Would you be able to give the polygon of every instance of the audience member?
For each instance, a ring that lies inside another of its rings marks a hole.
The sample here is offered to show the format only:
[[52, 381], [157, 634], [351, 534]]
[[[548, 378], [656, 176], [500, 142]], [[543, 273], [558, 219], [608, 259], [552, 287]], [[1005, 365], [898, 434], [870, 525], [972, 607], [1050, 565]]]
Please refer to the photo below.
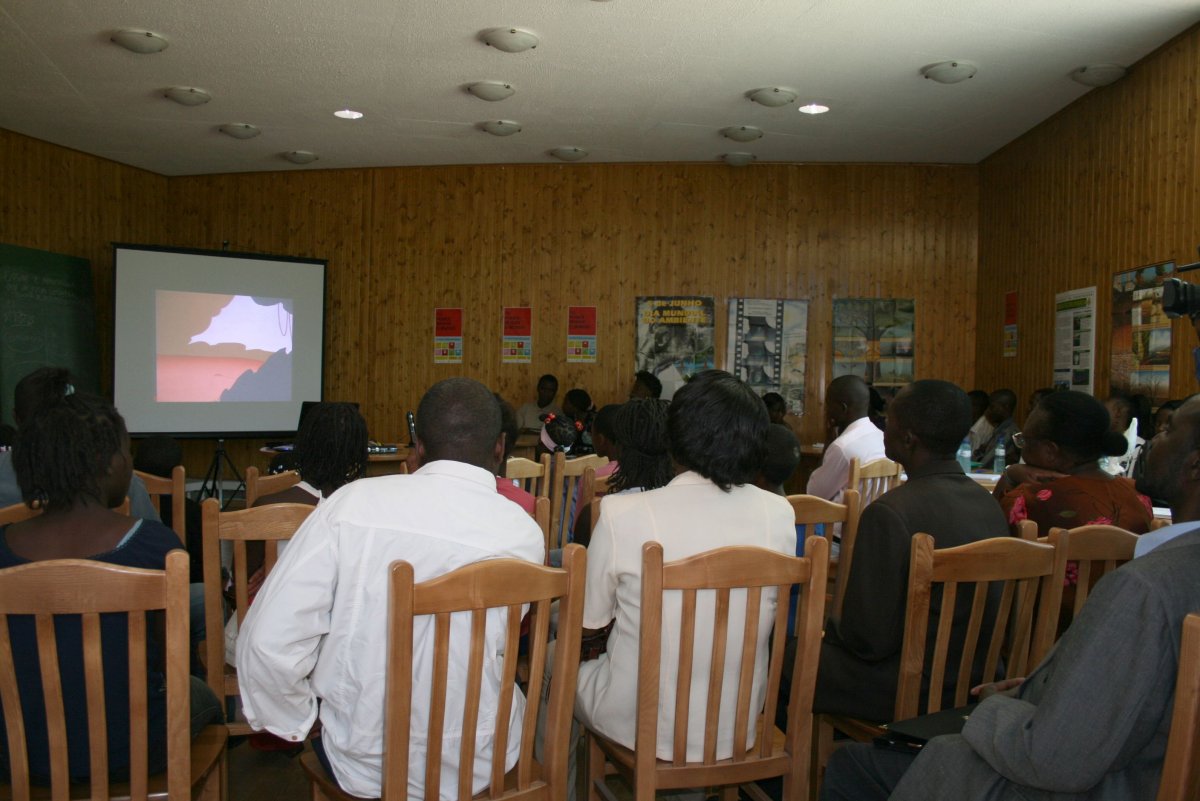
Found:
[[579, 434], [571, 451], [574, 456], [590, 454], [594, 452], [591, 435], [595, 410], [590, 395], [584, 390], [580, 388], [575, 388], [568, 391], [564, 397], [563, 410], [564, 414], [574, 422], [576, 429]]
[[[829, 620], [823, 641], [814, 704], [814, 711], [843, 714], [880, 723], [892, 719], [903, 638], [911, 539], [917, 532], [930, 533], [939, 549], [1009, 534], [1003, 515], [990, 495], [963, 472], [954, 455], [970, 426], [970, 403], [964, 391], [946, 381], [922, 380], [903, 388], [889, 407], [885, 437], [887, 456], [903, 465], [909, 480], [869, 504], [862, 512], [853, 562], [849, 571], [841, 618]], [[960, 591], [952, 623], [956, 641], [961, 641], [968, 622], [973, 593]], [[941, 691], [951, 698], [961, 659], [951, 653]], [[929, 645], [932, 649], [939, 620], [940, 591], [935, 589], [931, 605]], [[998, 594], [992, 593], [980, 638], [990, 636]], [[982, 657], [973, 669], [973, 675], [982, 675]]]
[[978, 388], [967, 393], [971, 403], [973, 424], [969, 432], [969, 441], [973, 453], [990, 437], [995, 427], [987, 420], [986, 413], [989, 402], [989, 394], [985, 391]]
[[985, 414], [987, 421], [993, 426], [993, 430], [982, 444], [973, 450], [972, 459], [986, 470], [990, 470], [994, 463], [997, 449], [1002, 442], [1005, 449], [1005, 460], [1007, 465], [1017, 461], [1018, 447], [1011, 437], [1017, 429], [1013, 415], [1016, 408], [1017, 400], [1015, 393], [1008, 389], [1001, 389], [992, 393], [989, 398], [989, 404]]
[[790, 411], [784, 398], [781, 394], [774, 392], [766, 392], [762, 397], [764, 403], [767, 407], [770, 421], [774, 424], [782, 424], [789, 428], [798, 439], [802, 436], [800, 417]]
[[622, 404], [609, 404], [600, 408], [593, 419], [592, 434], [593, 447], [596, 455], [610, 459], [607, 463], [598, 468], [596, 472], [597, 477], [604, 477], [610, 475], [616, 471], [620, 455], [620, 447], [619, 438], [616, 432], [616, 421], [622, 408]]
[[[1153, 448], [1149, 447], [1143, 451], [1147, 468], [1137, 479], [1137, 490], [1153, 498], [1161, 498], [1166, 506], [1171, 508], [1173, 524], [1142, 535], [1135, 546], [1135, 557], [1147, 554], [1166, 542], [1200, 528], [1200, 492], [1194, 496], [1185, 496], [1178, 492], [1179, 487], [1194, 479], [1200, 468], [1200, 461], [1189, 444], [1189, 437], [1195, 438], [1200, 429], [1200, 395], [1193, 395], [1185, 401], [1169, 401], [1162, 406], [1174, 405], [1164, 427], [1153, 440]], [[1156, 459], [1159, 467], [1157, 475], [1149, 475], [1150, 453], [1156, 450], [1162, 451]], [[1189, 405], [1187, 413], [1180, 413], [1185, 404]]]
[[760, 488], [778, 495], [788, 495], [783, 485], [799, 465], [801, 454], [799, 442], [792, 430], [783, 424], [772, 423], [768, 428], [765, 444], [765, 456], [753, 483]]
[[884, 435], [868, 418], [870, 403], [870, 391], [866, 383], [856, 376], [847, 375], [836, 378], [829, 385], [825, 400], [827, 441], [821, 464], [810, 476], [806, 490], [808, 494], [839, 503], [848, 484], [850, 461], [856, 457], [863, 463], [885, 457]]
[[857, 744], [835, 751], [828, 765], [821, 796], [824, 801], [924, 801], [933, 797], [966, 801], [1073, 798], [1112, 801], [1145, 801], [1158, 793], [1173, 707], [1183, 617], [1200, 607], [1200, 482], [1200, 400], [1192, 398], [1180, 408], [1169, 430], [1150, 449], [1143, 491], [1170, 499], [1174, 519], [1182, 523], [1177, 537], [1101, 578], [1079, 615], [1050, 654], [1015, 690], [986, 697], [968, 718], [961, 734], [933, 738], [916, 757]]
[[661, 397], [663, 388], [660, 380], [649, 371], [643, 370], [635, 373], [635, 380], [629, 392], [629, 399], [657, 399]]
[[[251, 724], [296, 742], [307, 736], [319, 714], [323, 732], [313, 745], [324, 766], [346, 792], [369, 799], [380, 796], [387, 639], [388, 566], [396, 559], [411, 562], [418, 583], [488, 558], [513, 557], [540, 564], [545, 557], [542, 532], [530, 516], [496, 493], [495, 472], [504, 450], [500, 408], [489, 389], [468, 378], [452, 378], [436, 383], [423, 397], [418, 408], [416, 445], [422, 465], [416, 473], [359, 480], [343, 488], [314, 511], [268, 578], [246, 618], [238, 643], [238, 674], [245, 711]], [[480, 696], [473, 793], [488, 786], [498, 699], [495, 685], [484, 681]], [[418, 692], [412, 707], [408, 795], [422, 797], [429, 707]], [[499, 672], [503, 641], [503, 611], [488, 612], [483, 674]], [[443, 740], [442, 787], [458, 787], [460, 732], [450, 724]], [[512, 700], [505, 767], [514, 765], [520, 749], [524, 698], [517, 692]], [[467, 693], [464, 674], [450, 670], [445, 720], [461, 721]], [[467, 663], [469, 621], [456, 615], [451, 624], [452, 664]], [[432, 620], [418, 617], [413, 632], [417, 650], [426, 650], [434, 635]], [[432, 680], [432, 662], [417, 659], [413, 686], [428, 687]]]
[[519, 431], [516, 415], [511, 405], [498, 394], [494, 394], [501, 411], [501, 427], [504, 438], [504, 453], [497, 469], [496, 483], [499, 494], [516, 503], [529, 514], [533, 515], [536, 510], [536, 498], [520, 486], [518, 482], [504, 477], [505, 468], [516, 442]]
[[1123, 449], [1119, 450], [1105, 451], [1106, 459], [1100, 464], [1104, 470], [1113, 475], [1125, 475], [1135, 459], [1135, 451], [1145, 442], [1138, 437], [1138, 428], [1135, 415], [1136, 408], [1131, 396], [1123, 392], [1118, 391], [1112, 393], [1104, 403], [1110, 419], [1110, 430], [1123, 438], [1125, 442]]
[[[157, 521], [128, 517], [112, 510], [125, 500], [132, 473], [132, 459], [124, 421], [110, 404], [94, 396], [73, 394], [35, 409], [23, 409], [11, 461], [24, 503], [43, 512], [24, 522], [0, 528], [0, 569], [50, 559], [85, 559], [125, 566], [163, 570], [167, 553], [183, 546], [173, 531]], [[129, 652], [127, 624], [123, 616], [103, 615], [100, 620], [101, 656], [106, 665], [104, 691], [109, 774], [112, 779], [126, 777], [130, 763], [130, 696], [126, 666]], [[90, 776], [88, 700], [83, 678], [82, 629], [79, 618], [61, 617], [54, 624], [63, 690], [62, 705], [69, 739], [65, 745], [70, 777], [83, 782]], [[33, 619], [8, 622], [15, 670], [24, 717], [25, 737], [31, 774], [44, 782], [50, 777], [50, 749]], [[148, 727], [148, 763], [152, 773], [166, 768], [166, 691], [161, 639], [154, 637], [148, 675], [148, 697], [134, 704], [143, 708]], [[220, 704], [204, 681], [192, 676], [190, 691], [192, 736], [209, 723], [221, 720]], [[0, 774], [8, 775], [8, 753], [0, 733]]]
[[1154, 418], [1154, 435], [1165, 432], [1175, 412], [1183, 405], [1184, 401], [1178, 400], [1168, 400], [1162, 404], [1156, 412]]
[[540, 377], [536, 386], [536, 401], [523, 404], [517, 411], [518, 421], [521, 431], [532, 432], [537, 432], [541, 430], [543, 416], [547, 414], [562, 415], [562, 410], [554, 402], [557, 395], [559, 386], [558, 379], [552, 374], [547, 374]]

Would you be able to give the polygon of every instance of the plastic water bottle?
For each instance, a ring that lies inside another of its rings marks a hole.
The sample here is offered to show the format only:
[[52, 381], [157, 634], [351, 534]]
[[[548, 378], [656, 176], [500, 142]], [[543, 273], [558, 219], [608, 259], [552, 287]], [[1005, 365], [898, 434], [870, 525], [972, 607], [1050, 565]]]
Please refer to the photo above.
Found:
[[971, 474], [971, 461], [972, 451], [969, 436], [963, 439], [957, 452], [957, 460], [965, 474]]
[[1006, 447], [1003, 439], [996, 444], [994, 460], [993, 471], [998, 474], [1004, 473], [1006, 466]]

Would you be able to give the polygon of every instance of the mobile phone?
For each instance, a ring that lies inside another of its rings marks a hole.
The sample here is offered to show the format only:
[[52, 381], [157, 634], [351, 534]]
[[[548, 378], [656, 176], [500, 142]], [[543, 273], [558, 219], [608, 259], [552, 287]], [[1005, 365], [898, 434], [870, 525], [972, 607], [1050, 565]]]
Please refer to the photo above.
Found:
[[408, 411], [406, 415], [408, 428], [410, 439], [409, 446], [415, 446], [416, 434], [415, 414], [411, 411]]

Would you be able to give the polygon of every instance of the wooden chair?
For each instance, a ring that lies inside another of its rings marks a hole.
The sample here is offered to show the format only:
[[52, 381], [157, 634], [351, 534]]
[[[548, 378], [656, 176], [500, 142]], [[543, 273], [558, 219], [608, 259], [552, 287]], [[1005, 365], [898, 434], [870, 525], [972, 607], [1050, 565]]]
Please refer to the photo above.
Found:
[[518, 457], [509, 458], [505, 464], [505, 477], [520, 481], [521, 487], [527, 492], [536, 497], [549, 497], [549, 478], [551, 471], [551, 461], [550, 454], [544, 454], [539, 461]]
[[541, 528], [546, 546], [547, 556], [549, 552], [550, 532], [550, 502], [549, 498], [543, 496], [536, 499], [534, 519]]
[[22, 502], [0, 508], [0, 526], [2, 526], [25, 521], [41, 513], [41, 509], [32, 509]]
[[[471, 638], [458, 777], [457, 799], [471, 799], [487, 610], [507, 607], [506, 635], [489, 787], [475, 798], [559, 801], [567, 797], [567, 756], [580, 651], [586, 549], [571, 544], [564, 549], [562, 570], [511, 559], [484, 560], [415, 586], [412, 566], [400, 560], [391, 564], [388, 657], [382, 788], [382, 801], [407, 801], [411, 727], [420, 722], [411, 719], [412, 692], [432, 693], [425, 758], [425, 800], [439, 799], [452, 613], [471, 615]], [[520, 756], [517, 765], [506, 775], [504, 767], [509, 735], [508, 724], [516, 679], [522, 605], [531, 605], [529, 690], [522, 724]], [[436, 636], [432, 644], [434, 672], [432, 688], [412, 687], [414, 617], [434, 615]], [[536, 763], [533, 746], [545, 667], [552, 602], [559, 599], [559, 622], [548, 703], [544, 763]], [[310, 751], [299, 760], [311, 783], [313, 800], [356, 801], [338, 787]]]
[[860, 497], [860, 508], [864, 508], [884, 493], [899, 486], [902, 469], [901, 465], [886, 458], [877, 459], [863, 464], [857, 457], [851, 460], [847, 487], [858, 490]]
[[[36, 798], [123, 798], [224, 799], [226, 776], [225, 749], [227, 733], [224, 725], [207, 726], [194, 740], [190, 738], [188, 559], [179, 549], [168, 554], [164, 571], [140, 569], [81, 559], [34, 562], [0, 571], [0, 698], [3, 704], [11, 770], [11, 785], [0, 784], [0, 798], [30, 799], [25, 729], [16, 678], [8, 615], [34, 616], [50, 746], [50, 790], [34, 792]], [[102, 627], [100, 615], [127, 614], [129, 648], [130, 754], [129, 781], [110, 784], [102, 655]], [[79, 656], [58, 651], [55, 616], [66, 615], [82, 617], [82, 666], [85, 685], [90, 753], [90, 787], [70, 784], [68, 775], [67, 732], [59, 663]], [[165, 656], [167, 699], [167, 773], [149, 776], [147, 761], [147, 611], [165, 611]]]
[[554, 454], [551, 463], [550, 495], [551, 501], [551, 548], [562, 548], [569, 538], [569, 516], [573, 501], [577, 500], [576, 491], [580, 480], [587, 468], [595, 468], [608, 463], [608, 458], [594, 455], [584, 456], [567, 460], [561, 451]]
[[273, 475], [261, 476], [257, 467], [251, 466], [246, 469], [245, 481], [246, 485], [245, 500], [246, 508], [252, 508], [259, 498], [281, 492], [294, 486], [300, 482], [301, 478], [297, 471], [287, 471]]
[[[279, 541], [289, 540], [316, 507], [304, 504], [282, 503], [222, 513], [218, 499], [210, 498], [202, 503], [202, 532], [204, 560], [205, 640], [204, 652], [208, 683], [219, 699], [240, 698], [236, 671], [225, 663], [224, 617], [222, 599], [220, 550], [222, 542], [231, 542], [233, 547], [232, 573], [238, 625], [243, 623], [249, 605], [246, 543], [252, 541], [264, 542], [264, 572], [269, 573], [277, 559]], [[231, 719], [227, 725], [232, 735], [248, 734], [253, 731], [245, 720]]]
[[182, 542], [186, 544], [186, 514], [185, 510], [186, 490], [186, 475], [184, 465], [177, 465], [172, 470], [171, 478], [166, 478], [141, 471], [134, 471], [143, 482], [151, 499], [156, 504], [161, 517], [164, 509], [164, 504], [170, 504], [171, 514], [171, 527]]
[[840, 545], [838, 558], [830, 558], [829, 578], [831, 586], [828, 614], [836, 617], [840, 615], [856, 537], [860, 510], [858, 492], [854, 490], [845, 490], [841, 504], [810, 495], [791, 495], [786, 498], [792, 506], [796, 525], [806, 525], [806, 534], [813, 534], [809, 527], [820, 524], [824, 527], [822, 533], [832, 552], [835, 530], [839, 531]]
[[1192, 613], [1184, 619], [1172, 718], [1157, 801], [1194, 801], [1200, 797], [1200, 614]]
[[594, 528], [598, 519], [592, 515], [598, 514], [598, 500], [609, 492], [611, 475], [596, 477], [596, 467], [587, 467], [579, 481], [576, 506], [576, 521], [586, 509], [587, 516], [586, 523], [589, 534]]
[[[722, 786], [724, 799], [737, 799], [737, 786], [776, 776], [782, 777], [784, 801], [798, 801], [807, 791], [811, 710], [824, 614], [828, 544], [821, 537], [809, 537], [803, 559], [759, 548], [736, 546], [718, 549], [664, 565], [661, 543], [644, 544], [641, 601], [641, 644], [637, 678], [637, 723], [633, 751], [589, 730], [589, 800], [613, 797], [605, 783], [606, 759], [633, 785], [636, 801], [651, 801], [657, 790]], [[679, 640], [668, 649], [681, 655], [677, 674], [673, 760], [656, 759], [662, 641], [662, 611], [665, 592], [680, 592], [683, 610], [680, 630], [665, 635]], [[706, 707], [696, 712], [705, 716], [704, 756], [700, 763], [686, 762], [693, 651], [698, 646], [708, 651], [709, 631], [696, 632], [696, 607], [711, 598], [716, 606]], [[740, 662], [732, 756], [718, 760], [716, 746], [728, 635], [733, 634], [742, 646], [730, 656]], [[775, 730], [774, 719], [781, 679], [790, 587], [802, 585], [797, 622], [797, 647], [793, 670], [786, 736]], [[741, 635], [759, 630], [763, 591], [772, 589], [777, 592], [763, 706], [751, 707], [752, 684], [756, 671], [757, 637]], [[745, 605], [744, 617], [731, 618], [731, 594], [736, 605]], [[744, 787], [754, 798], [762, 797], [754, 784]]]

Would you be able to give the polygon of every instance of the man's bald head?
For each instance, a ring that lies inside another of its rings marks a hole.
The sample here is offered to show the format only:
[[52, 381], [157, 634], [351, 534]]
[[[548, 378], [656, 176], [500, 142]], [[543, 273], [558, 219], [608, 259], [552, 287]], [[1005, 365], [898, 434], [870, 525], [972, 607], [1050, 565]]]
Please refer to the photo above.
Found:
[[870, 400], [870, 389], [862, 379], [853, 375], [845, 375], [834, 379], [829, 385], [826, 396], [827, 417], [842, 427], [868, 415]]
[[459, 377], [439, 381], [425, 393], [419, 404], [416, 419], [417, 437], [422, 450], [421, 461], [425, 463], [443, 459], [468, 463], [494, 472], [501, 452], [497, 448], [502, 431], [501, 409], [494, 395], [486, 386], [472, 379]]

